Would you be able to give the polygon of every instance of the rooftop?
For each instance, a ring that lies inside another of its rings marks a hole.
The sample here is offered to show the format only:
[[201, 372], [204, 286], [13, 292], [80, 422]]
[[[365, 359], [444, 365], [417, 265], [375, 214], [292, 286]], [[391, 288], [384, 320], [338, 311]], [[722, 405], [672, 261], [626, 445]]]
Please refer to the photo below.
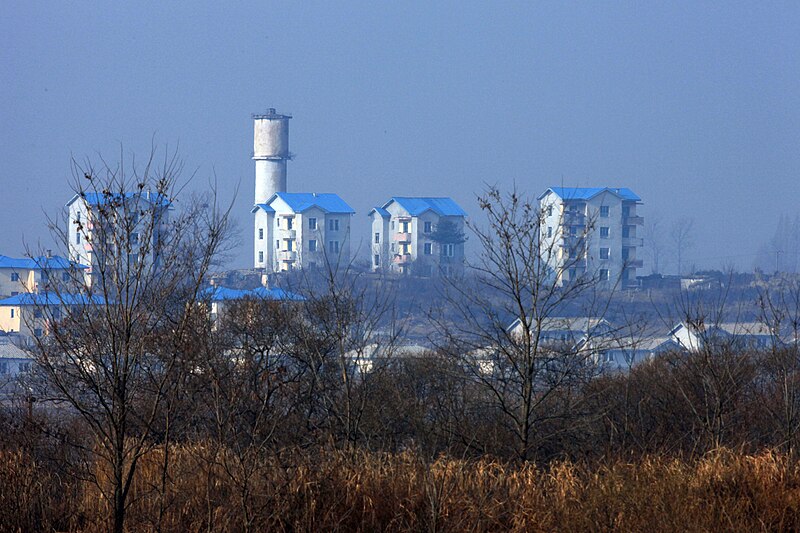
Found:
[[13, 306], [36, 305], [44, 306], [47, 305], [82, 305], [90, 303], [92, 300], [95, 304], [99, 304], [103, 301], [100, 297], [95, 297], [91, 299], [87, 296], [80, 294], [60, 294], [53, 292], [42, 292], [40, 293], [23, 293], [0, 300], [0, 306]]
[[311, 208], [316, 207], [328, 213], [351, 214], [356, 213], [349, 205], [336, 194], [332, 193], [299, 193], [277, 192], [267, 202], [267, 204], [259, 204], [259, 208], [262, 205], [271, 205], [275, 198], [279, 198], [285, 202], [294, 212], [299, 213], [303, 212]]
[[284, 301], [301, 301], [305, 299], [301, 296], [279, 288], [268, 289], [264, 287], [260, 287], [253, 289], [234, 289], [219, 286], [215, 287], [210, 287], [204, 290], [200, 297], [206, 297], [213, 302], [242, 300], [247, 298]]
[[625, 200], [635, 201], [640, 202], [641, 198], [628, 188], [609, 188], [611, 187], [597, 188], [567, 187], [550, 187], [538, 198], [540, 199], [547, 195], [550, 191], [565, 200], [589, 200], [604, 192], [609, 192]]
[[391, 200], [384, 204], [381, 209], [385, 210], [392, 202], [396, 202], [412, 216], [418, 216], [427, 211], [430, 210], [441, 216], [467, 216], [467, 213], [454, 201], [448, 197], [392, 197]]
[[15, 258], [3, 255], [0, 255], [0, 268], [26, 269], [39, 270], [37, 269], [54, 270], [65, 270], [74, 266], [77, 268], [87, 268], [86, 266], [71, 262], [66, 258], [59, 256], [42, 256], [27, 258]]
[[165, 196], [161, 194], [147, 191], [141, 192], [124, 192], [126, 193], [110, 192], [106, 193], [100, 192], [84, 192], [74, 195], [66, 205], [70, 205], [80, 198], [83, 198], [87, 204], [93, 206], [105, 204], [112, 201], [122, 202], [140, 198], [151, 203], [160, 205], [164, 207], [171, 205], [171, 201]]

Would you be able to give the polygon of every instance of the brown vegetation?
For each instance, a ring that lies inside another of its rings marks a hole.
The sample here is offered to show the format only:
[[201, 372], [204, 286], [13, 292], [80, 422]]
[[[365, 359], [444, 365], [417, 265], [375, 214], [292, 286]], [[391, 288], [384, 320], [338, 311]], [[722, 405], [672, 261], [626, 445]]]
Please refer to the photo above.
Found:
[[[266, 459], [252, 472], [251, 506], [259, 512], [244, 516], [241, 496], [220, 463], [207, 456], [214, 448], [200, 444], [173, 446], [166, 494], [159, 493], [163, 448], [151, 450], [139, 466], [132, 491], [127, 525], [128, 531], [334, 531], [648, 531], [764, 531], [796, 530], [800, 525], [800, 465], [784, 455], [767, 451], [752, 456], [719, 449], [695, 460], [684, 460], [650, 456], [631, 464], [621, 460], [595, 465], [565, 461], [555, 462], [544, 468], [531, 463], [517, 465], [487, 460], [440, 459], [428, 464], [412, 453], [390, 454], [328, 451], [313, 455], [292, 454]], [[94, 484], [63, 480], [20, 451], [0, 451], [0, 529], [5, 531], [106, 530], [108, 511]]]

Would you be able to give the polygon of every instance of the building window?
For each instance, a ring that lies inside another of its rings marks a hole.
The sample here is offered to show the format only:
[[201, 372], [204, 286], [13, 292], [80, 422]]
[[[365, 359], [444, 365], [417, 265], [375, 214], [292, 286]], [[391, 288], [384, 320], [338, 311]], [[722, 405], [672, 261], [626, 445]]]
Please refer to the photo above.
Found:
[[11, 308], [13, 309], [10, 309], [10, 317], [13, 318], [15, 317], [15, 309]]
[[625, 247], [625, 248], [622, 249], [622, 259], [624, 260], [628, 260], [630, 255], [630, 248]]
[[396, 243], [394, 242], [392, 242], [390, 246], [391, 251], [392, 253], [396, 252], [397, 248]]
[[291, 230], [293, 227], [293, 217], [287, 217], [286, 220], [286, 228], [287, 230]]
[[600, 269], [599, 272], [600, 280], [603, 281], [607, 281], [609, 278], [609, 270], [607, 269]]
[[12, 298], [14, 296], [17, 296], [19, 293], [19, 291], [12, 291], [11, 294]]
[[69, 272], [62, 272], [62, 280], [63, 282], [67, 282], [70, 280], [70, 276]]
[[328, 230], [331, 231], [339, 231], [339, 220], [337, 219], [329, 219], [328, 222]]
[[47, 282], [49, 279], [49, 275], [48, 271], [44, 270], [41, 273], [41, 278], [43, 282]]
[[[34, 336], [37, 337], [37, 338], [42, 336], [42, 329], [40, 328], [35, 328], [34, 331]], [[19, 366], [22, 367], [22, 365]]]
[[275, 247], [276, 249], [280, 249], [280, 240], [276, 240], [275, 243], [276, 243]]
[[286, 246], [285, 251], [293, 251], [294, 247], [293, 246], [294, 241], [291, 239], [286, 239], [285, 242], [286, 242]]
[[[29, 362], [20, 362], [18, 366], [20, 374], [21, 373], [29, 373], [31, 370], [31, 363]], [[41, 330], [36, 330], [40, 333], [36, 336], [41, 336]]]
[[57, 320], [61, 318], [61, 309], [59, 308], [54, 308], [52, 312], [52, 317]]
[[308, 225], [310, 230], [316, 230], [317, 228], [317, 218], [315, 217], [309, 217], [308, 221]]
[[622, 231], [622, 237], [625, 238], [629, 238], [630, 236], [630, 227], [628, 226], [623, 226]]
[[264, 236], [264, 232], [263, 228], [259, 228], [258, 233], [258, 238], [259, 240], [263, 240]]
[[623, 206], [622, 211], [623, 218], [624, 217], [629, 217], [630, 215], [630, 206]]
[[132, 245], [138, 245], [139, 241], [139, 235], [137, 232], [133, 232], [130, 237], [130, 241]]
[[380, 233], [378, 232], [377, 231], [374, 235], [374, 242], [375, 244], [379, 244], [380, 242]]
[[441, 255], [445, 257], [453, 257], [454, 255], [454, 244], [450, 243], [448, 244], [443, 244], [441, 250]]
[[19, 274], [15, 272], [11, 273], [11, 281], [14, 282], [18, 282], [19, 280]]
[[432, 243], [428, 242], [427, 242], [425, 243], [424, 244], [424, 254], [427, 255], [432, 255]]
[[79, 231], [76, 231], [75, 240], [75, 244], [80, 244], [81, 240], [81, 236]]
[[43, 314], [41, 309], [35, 309], [33, 314], [34, 318], [42, 318]]
[[317, 250], [317, 241], [315, 240], [309, 240], [308, 243], [308, 248], [309, 252], [316, 252]]
[[400, 224], [400, 233], [409, 233], [409, 229], [410, 223], [409, 221], [401, 221]]
[[409, 255], [411, 252], [410, 244], [408, 243], [401, 243], [401, 255]]
[[379, 254], [375, 254], [373, 260], [374, 267], [375, 266], [379, 266], [380, 264], [380, 256]]
[[333, 254], [338, 254], [339, 252], [339, 241], [329, 241], [329, 252]]
[[390, 229], [393, 230], [395, 229], [395, 222], [393, 219], [390, 223]]
[[264, 261], [264, 253], [263, 251], [259, 251], [258, 254], [258, 261], [259, 263], [263, 263]]
[[600, 259], [606, 260], [609, 259], [609, 248], [600, 248]]
[[575, 226], [570, 226], [570, 236], [576, 236], [577, 234], [577, 227]]
[[552, 205], [548, 205], [547, 208], [547, 216], [552, 216], [553, 212], [553, 207]]
[[609, 231], [609, 227], [600, 227], [600, 238], [609, 238], [610, 233]]
[[8, 374], [9, 372], [9, 366], [8, 362], [2, 361], [0, 361], [0, 374]]
[[553, 233], [552, 229], [554, 229], [550, 226], [548, 226], [547, 229], [547, 237], [550, 238], [552, 237]]
[[609, 217], [609, 210], [610, 212], [609, 206], [601, 206], [600, 209], [600, 217], [607, 218]]
[[424, 224], [424, 233], [431, 233], [432, 231], [432, 222], [428, 221], [425, 221]]

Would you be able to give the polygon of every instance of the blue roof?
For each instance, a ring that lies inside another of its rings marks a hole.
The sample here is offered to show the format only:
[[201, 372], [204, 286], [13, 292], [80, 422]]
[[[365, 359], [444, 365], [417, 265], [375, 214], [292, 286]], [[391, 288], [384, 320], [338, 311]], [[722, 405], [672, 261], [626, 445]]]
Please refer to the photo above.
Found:
[[128, 199], [139, 197], [152, 203], [167, 206], [171, 204], [170, 200], [164, 195], [155, 193], [151, 194], [148, 190], [143, 192], [139, 192], [111, 193], [107, 194], [95, 192], [85, 192], [81, 194], [77, 194], [65, 205], [69, 206], [77, 199], [83, 197], [86, 203], [93, 206], [105, 203], [109, 200]]
[[241, 289], [233, 289], [219, 286], [217, 287], [209, 287], [202, 292], [201, 296], [206, 297], [213, 302], [242, 300], [248, 298], [259, 298], [269, 300], [294, 301], [301, 301], [305, 299], [301, 296], [278, 288], [271, 289], [260, 287], [251, 290]]
[[371, 215], [373, 211], [374, 212], [378, 213], [381, 217], [386, 218], [390, 218], [390, 213], [383, 208], [381, 207], [376, 206], [367, 214]]
[[297, 193], [279, 192], [274, 194], [267, 203], [271, 204], [276, 197], [282, 199], [295, 213], [300, 213], [313, 207], [317, 207], [329, 213], [352, 214], [356, 212], [336, 194], [332, 193]]
[[270, 213], [274, 213], [275, 211], [273, 208], [266, 204], [256, 204], [250, 212], [255, 213], [258, 209], [262, 209], [264, 211]]
[[446, 197], [393, 197], [390, 201], [383, 205], [384, 209], [393, 202], [396, 202], [412, 216], [418, 216], [426, 211], [431, 210], [441, 216], [467, 216], [466, 212], [450, 198]]
[[86, 266], [74, 263], [60, 256], [41, 256], [30, 258], [16, 258], [0, 255], [0, 268], [31, 269], [64, 270], [74, 266], [77, 268], [87, 268]]
[[91, 299], [87, 296], [80, 294], [59, 294], [52, 292], [43, 292], [41, 293], [23, 293], [7, 298], [0, 300], [0, 306], [40, 305], [78, 305], [87, 304], [92, 301], [97, 304], [101, 304], [104, 300], [98, 296]]
[[611, 187], [597, 188], [567, 187], [550, 187], [539, 197], [540, 199], [546, 195], [548, 191], [551, 191], [563, 199], [568, 200], [588, 200], [603, 192], [610, 192], [618, 196], [624, 200], [641, 201], [640, 197], [627, 188], [609, 188]]

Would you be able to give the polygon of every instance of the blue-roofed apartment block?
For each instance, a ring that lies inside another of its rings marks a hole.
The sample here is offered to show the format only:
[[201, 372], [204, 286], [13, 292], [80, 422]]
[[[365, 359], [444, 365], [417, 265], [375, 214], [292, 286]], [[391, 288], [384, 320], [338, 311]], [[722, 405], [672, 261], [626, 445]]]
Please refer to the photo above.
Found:
[[[131, 250], [128, 259], [134, 261], [153, 261], [153, 250], [151, 244], [159, 241], [161, 230], [169, 224], [169, 213], [173, 207], [171, 202], [161, 194], [142, 192], [110, 193], [90, 192], [74, 195], [66, 205], [68, 212], [68, 225], [66, 234], [69, 260], [87, 266], [84, 271], [86, 284], [91, 284], [98, 264], [104, 254], [103, 245], [95, 244], [101, 242], [130, 244]], [[114, 260], [118, 260], [117, 252], [113, 252]], [[114, 239], [108, 237], [113, 233], [117, 233]]]
[[542, 219], [541, 225], [542, 237], [541, 252], [560, 283], [565, 284], [578, 279], [594, 278], [607, 285], [628, 288], [636, 285], [637, 268], [643, 268], [642, 253], [643, 241], [641, 231], [644, 221], [638, 210], [642, 202], [640, 197], [628, 188], [610, 188], [550, 187], [538, 197]]
[[394, 197], [380, 206], [373, 208], [369, 214], [371, 221], [371, 263], [373, 271], [384, 270], [405, 274], [410, 273], [426, 277], [441, 274], [456, 274], [463, 271], [464, 261], [464, 235], [466, 212], [449, 197]]
[[252, 210], [255, 218], [254, 249], [254, 267], [268, 273], [289, 271], [294, 269], [350, 263], [350, 234], [351, 220], [354, 210], [335, 193], [302, 193], [276, 192], [264, 203], [256, 204]]
[[63, 257], [51, 255], [48, 251], [47, 255], [34, 257], [17, 258], [0, 255], [0, 298], [41, 290], [46, 290], [51, 282], [57, 282], [61, 283], [70, 282], [77, 278], [85, 267], [71, 262]]

